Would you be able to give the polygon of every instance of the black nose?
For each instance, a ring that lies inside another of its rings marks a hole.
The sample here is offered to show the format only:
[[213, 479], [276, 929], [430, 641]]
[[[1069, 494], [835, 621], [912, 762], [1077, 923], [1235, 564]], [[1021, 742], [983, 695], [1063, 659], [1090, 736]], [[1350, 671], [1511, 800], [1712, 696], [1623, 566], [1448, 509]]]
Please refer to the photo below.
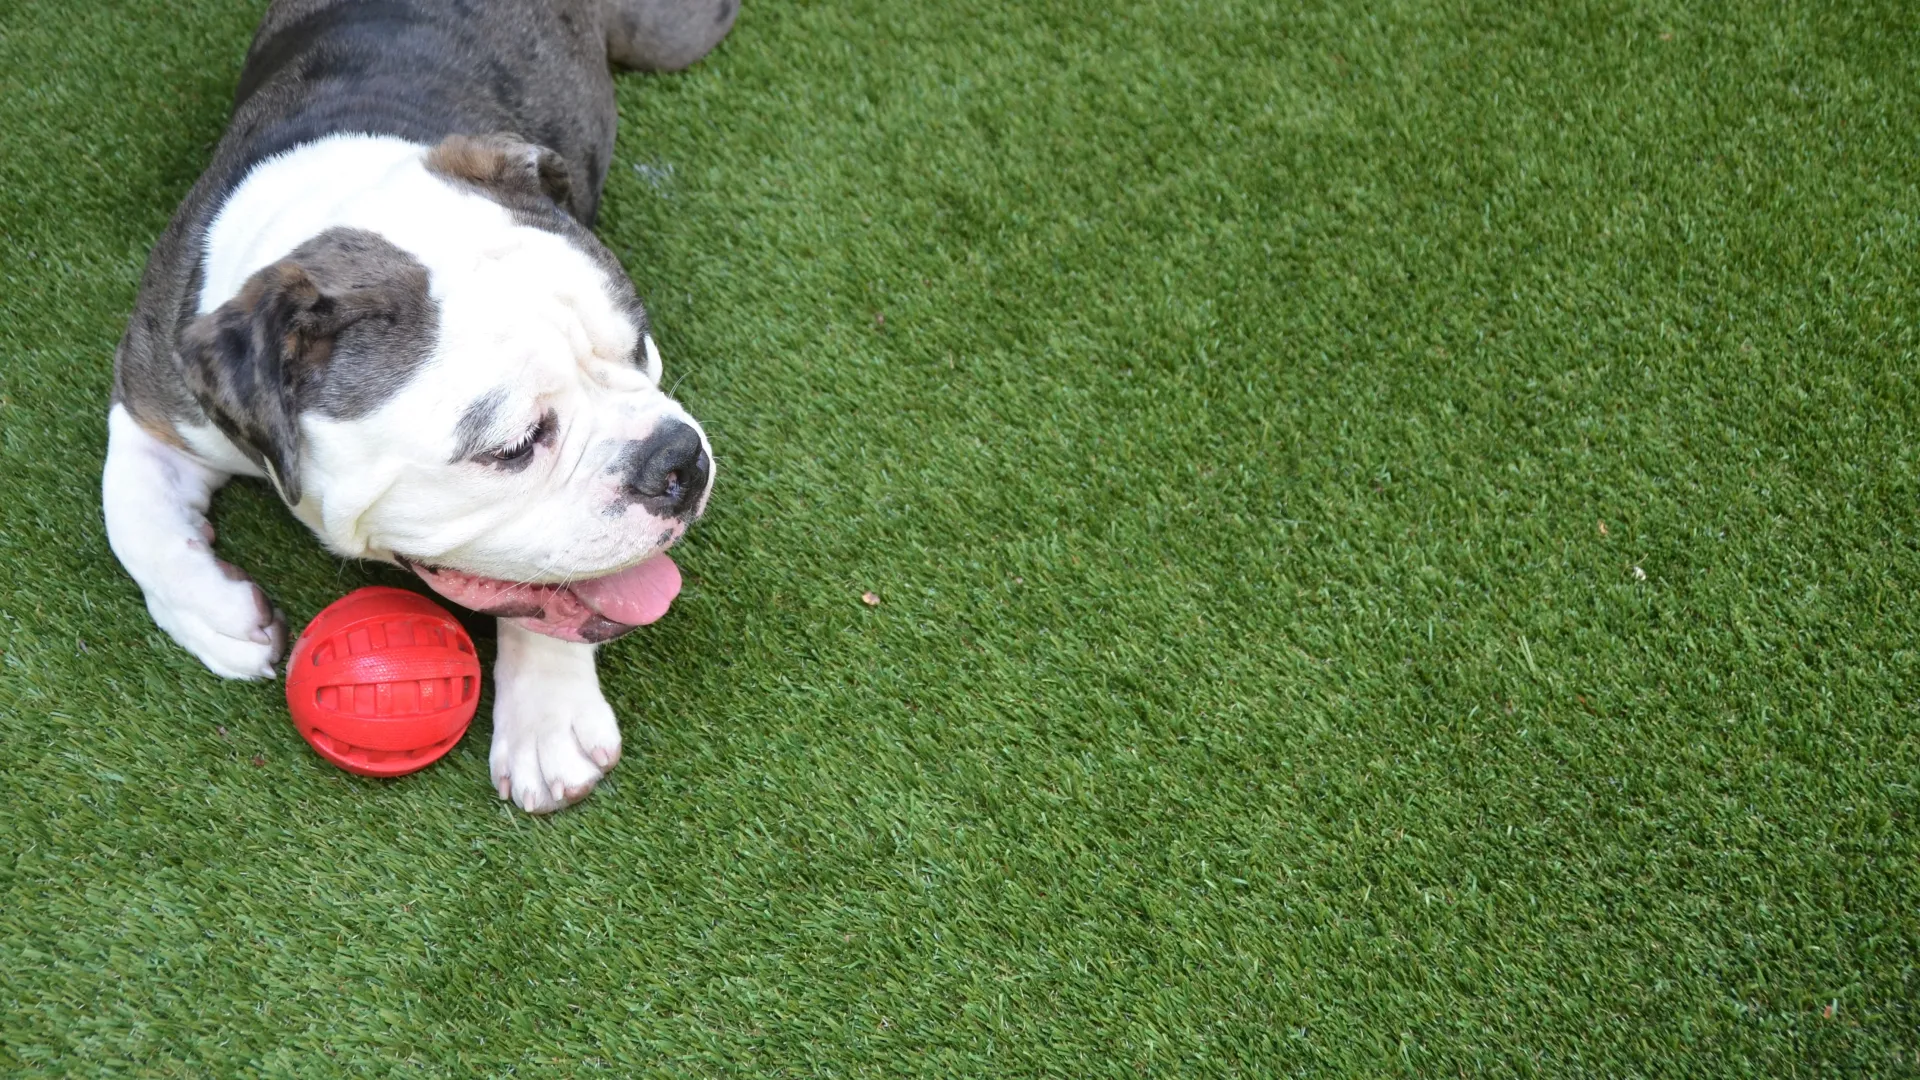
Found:
[[622, 489], [631, 501], [639, 503], [655, 516], [684, 518], [693, 512], [707, 487], [711, 466], [697, 430], [684, 422], [669, 419], [644, 439], [632, 441], [617, 459], [615, 469], [622, 474]]

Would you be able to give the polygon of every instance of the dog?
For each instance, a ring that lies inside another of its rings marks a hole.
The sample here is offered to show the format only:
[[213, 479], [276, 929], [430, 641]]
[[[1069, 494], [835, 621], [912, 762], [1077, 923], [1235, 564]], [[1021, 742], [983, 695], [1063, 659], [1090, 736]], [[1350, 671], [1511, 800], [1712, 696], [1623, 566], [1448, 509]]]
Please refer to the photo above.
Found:
[[216, 556], [206, 515], [214, 493], [234, 475], [263, 477], [331, 552], [404, 565], [449, 599], [498, 618], [491, 775], [498, 796], [537, 814], [583, 799], [621, 756], [621, 735], [595, 674], [595, 646], [661, 614], [680, 584], [666, 551], [706, 509], [716, 470], [702, 426], [662, 389], [661, 353], [630, 279], [592, 232], [617, 127], [611, 67], [676, 71], [706, 55], [734, 25], [737, 0], [274, 0], [254, 36], [214, 158], [152, 250], [116, 360], [102, 488], [107, 539], [160, 627], [221, 677], [273, 679], [285, 642], [284, 621], [256, 583]]

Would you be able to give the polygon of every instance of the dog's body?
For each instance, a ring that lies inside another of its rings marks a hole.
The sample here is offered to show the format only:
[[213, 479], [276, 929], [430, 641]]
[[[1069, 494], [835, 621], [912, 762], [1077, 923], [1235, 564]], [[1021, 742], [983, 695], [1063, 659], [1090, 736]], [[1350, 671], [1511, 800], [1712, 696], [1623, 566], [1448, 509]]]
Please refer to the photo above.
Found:
[[271, 678], [285, 639], [281, 620], [257, 585], [214, 556], [205, 514], [214, 492], [233, 475], [265, 476], [328, 547], [343, 555], [400, 562], [450, 598], [500, 617], [491, 769], [497, 791], [530, 811], [550, 811], [584, 796], [619, 757], [620, 736], [594, 674], [593, 645], [659, 615], [679, 581], [663, 553], [703, 511], [714, 471], [699, 425], [659, 389], [660, 360], [645, 313], [616, 259], [589, 233], [611, 156], [616, 121], [609, 64], [666, 71], [694, 62], [731, 28], [734, 0], [276, 0], [255, 34], [226, 136], [152, 253], [117, 361], [103, 494], [109, 541], [162, 627], [221, 676]]

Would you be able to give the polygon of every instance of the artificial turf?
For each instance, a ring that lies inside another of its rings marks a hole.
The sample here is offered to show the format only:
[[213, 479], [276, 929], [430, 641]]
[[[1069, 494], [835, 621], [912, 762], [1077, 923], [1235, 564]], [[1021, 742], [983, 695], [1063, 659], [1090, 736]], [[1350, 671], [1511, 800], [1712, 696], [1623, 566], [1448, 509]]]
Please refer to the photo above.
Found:
[[[721, 467], [711, 512], [678, 552], [690, 585], [668, 619], [603, 651], [627, 757], [585, 805], [541, 821], [498, 804], [486, 779], [487, 713], [447, 761], [403, 782], [360, 781], [320, 762], [287, 723], [279, 685], [219, 682], [156, 630], [103, 541], [97, 495], [111, 359], [148, 247], [209, 155], [260, 3], [10, 0], [0, 11], [0, 829], [0, 1072], [10, 1075], [1920, 1076], [1920, 460], [1919, 456], [1920, 8], [1907, 2], [1746, 4], [1318, 2], [748, 3], [729, 41], [691, 73], [621, 80], [622, 131], [601, 228], [648, 300], [678, 394], [709, 426]], [[299, 624], [348, 588], [401, 577], [325, 557], [258, 484], [237, 483], [218, 504], [222, 545]]]

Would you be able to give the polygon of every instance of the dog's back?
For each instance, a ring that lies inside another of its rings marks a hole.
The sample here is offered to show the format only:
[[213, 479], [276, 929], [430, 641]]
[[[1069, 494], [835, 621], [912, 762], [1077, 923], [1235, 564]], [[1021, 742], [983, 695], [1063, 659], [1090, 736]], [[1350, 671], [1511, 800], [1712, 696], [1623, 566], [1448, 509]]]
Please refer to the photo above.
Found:
[[433, 145], [448, 135], [511, 132], [557, 153], [570, 169], [568, 210], [581, 222], [592, 224], [611, 152], [616, 122], [601, 5], [590, 0], [485, 4], [471, 0], [281, 0], [273, 5], [256, 32], [236, 90], [234, 120], [218, 154], [227, 169], [243, 172], [262, 159], [339, 131], [390, 136]]

